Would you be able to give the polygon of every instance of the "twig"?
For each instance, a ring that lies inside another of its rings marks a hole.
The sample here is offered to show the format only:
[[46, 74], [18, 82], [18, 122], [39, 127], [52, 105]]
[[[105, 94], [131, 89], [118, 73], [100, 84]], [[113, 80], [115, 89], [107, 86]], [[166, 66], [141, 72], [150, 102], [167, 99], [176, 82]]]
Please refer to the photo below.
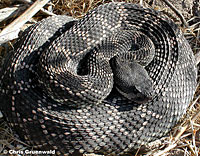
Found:
[[0, 22], [1, 22], [10, 18], [14, 16], [16, 16], [21, 12], [23, 11], [28, 7], [24, 6], [19, 5], [19, 6], [12, 7], [8, 7], [6, 8], [0, 9]]
[[170, 144], [168, 147], [161, 151], [153, 155], [156, 156], [160, 156], [169, 151], [178, 145], [174, 143], [175, 144]]
[[193, 124], [193, 125], [200, 128], [200, 124], [194, 123]]
[[194, 115], [193, 116], [191, 120], [192, 121], [194, 122], [200, 115], [200, 111], [198, 112]]
[[[193, 107], [197, 102], [200, 98], [200, 96], [199, 94], [195, 100], [194, 100], [190, 106], [190, 109], [189, 110], [191, 111]], [[196, 91], [198, 88], [199, 84], [197, 84]]]
[[190, 120], [190, 123], [192, 131], [192, 141], [194, 153], [195, 154], [197, 155], [198, 154], [197, 150], [196, 143], [195, 139], [196, 133], [194, 129], [194, 121]]
[[[57, 14], [54, 14], [54, 13], [47, 10], [43, 8], [41, 8], [40, 11], [45, 14], [48, 15], [53, 16]], [[18, 0], [22, 2], [30, 5], [31, 4], [32, 4], [34, 3], [30, 0]]]
[[197, 156], [195, 153], [195, 152], [190, 142], [186, 140], [185, 141], [187, 144], [189, 148], [194, 156], [196, 155]]
[[[38, 0], [32, 4], [30, 8], [25, 11], [21, 16], [16, 19], [10, 24], [5, 28], [3, 30], [0, 34], [0, 44], [4, 43], [10, 40], [17, 38], [21, 27], [31, 18], [46, 4], [51, 0]], [[10, 35], [7, 35], [8, 34]]]
[[140, 0], [140, 5], [143, 6], [143, 0]]
[[40, 11], [45, 14], [51, 16], [55, 16], [57, 14], [54, 14], [54, 13], [47, 10], [43, 8], [42, 7]]
[[184, 17], [174, 5], [167, 0], [163, 0], [167, 6], [169, 6], [181, 20], [182, 22], [185, 26], [185, 27], [189, 27], [189, 26]]

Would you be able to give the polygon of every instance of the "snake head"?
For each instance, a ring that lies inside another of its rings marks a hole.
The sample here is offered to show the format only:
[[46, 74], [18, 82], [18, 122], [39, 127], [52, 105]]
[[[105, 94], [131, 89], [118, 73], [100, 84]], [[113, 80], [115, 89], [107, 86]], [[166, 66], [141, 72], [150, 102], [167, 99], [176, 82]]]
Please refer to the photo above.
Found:
[[152, 99], [153, 93], [153, 83], [147, 72], [143, 66], [142, 66], [138, 63], [134, 61], [130, 61], [124, 60], [118, 57], [114, 57], [116, 58], [112, 60], [112, 67], [114, 75], [114, 84], [119, 93], [123, 95], [125, 97], [137, 103], [143, 103], [147, 102]]

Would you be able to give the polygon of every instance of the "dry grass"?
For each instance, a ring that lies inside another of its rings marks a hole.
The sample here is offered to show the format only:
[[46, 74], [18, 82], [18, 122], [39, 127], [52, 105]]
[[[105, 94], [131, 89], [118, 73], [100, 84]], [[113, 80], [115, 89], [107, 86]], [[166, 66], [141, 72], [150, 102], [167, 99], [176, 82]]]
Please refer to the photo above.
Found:
[[[197, 90], [193, 101], [188, 109], [187, 115], [183, 119], [179, 125], [174, 128], [169, 137], [165, 138], [155, 145], [151, 146], [151, 151], [146, 155], [152, 155], [156, 156], [161, 155], [175, 155], [196, 156], [200, 155], [200, 93], [200, 72], [199, 74]], [[84, 16], [89, 10], [94, 8], [99, 5], [105, 3], [110, 2], [110, 0], [52, 0], [52, 3], [49, 3], [45, 8], [50, 11], [56, 14], [64, 14], [78, 18]], [[7, 125], [3, 118], [0, 118], [0, 156], [4, 150], [8, 150], [12, 149], [19, 150], [19, 149], [23, 150], [27, 148], [27, 145], [19, 140], [17, 136], [14, 135], [12, 131]], [[181, 27], [195, 54], [200, 52], [200, 17], [197, 18], [190, 16], [187, 20], [190, 25], [190, 28], [185, 28]], [[145, 6], [150, 7], [165, 12], [170, 9], [166, 7], [162, 7], [163, 3], [159, 3], [162, 5], [150, 5], [151, 0], [146, 0], [144, 3]], [[13, 44], [10, 42], [0, 46], [0, 62], [6, 52], [8, 47]], [[0, 8], [9, 7], [13, 2], [10, 0], [0, 0]], [[0, 29], [3, 29], [9, 23], [14, 19], [12, 17], [11, 19], [4, 21], [0, 23]], [[34, 18], [35, 21], [39, 20], [45, 17], [44, 14], [40, 12]], [[126, 2], [139, 3], [139, 0], [126, 0]], [[180, 24], [180, 20], [177, 20], [179, 24]], [[173, 13], [170, 14], [174, 17]], [[116, 0], [121, 1], [123, 0]]]
[[[55, 4], [55, 9], [56, 7], [55, 13], [58, 14], [66, 14], [72, 16], [76, 18], [79, 18], [83, 16], [90, 10], [102, 4], [107, 3], [113, 1], [117, 2], [121, 2], [125, 0], [81, 0], [67, 0], [69, 1], [61, 0], [52, 0], [53, 4]], [[134, 3], [138, 3], [140, 1], [138, 0], [126, 0], [126, 2]]]

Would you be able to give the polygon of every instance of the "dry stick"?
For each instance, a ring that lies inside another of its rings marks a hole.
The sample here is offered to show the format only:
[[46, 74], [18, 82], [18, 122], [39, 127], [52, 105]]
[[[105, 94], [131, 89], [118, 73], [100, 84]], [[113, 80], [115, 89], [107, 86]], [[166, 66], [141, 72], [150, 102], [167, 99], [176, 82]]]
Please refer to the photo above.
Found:
[[143, 6], [143, 0], [140, 0], [140, 5]]
[[185, 141], [187, 145], [191, 151], [192, 153], [190, 154], [196, 156], [194, 155], [198, 156], [195, 154], [195, 152], [191, 145], [191, 142], [190, 142], [186, 140]]
[[190, 122], [192, 133], [193, 131], [192, 136], [192, 144], [191, 142], [193, 149], [192, 147], [194, 154], [198, 155], [197, 154], [198, 152], [197, 151], [196, 142], [195, 138], [196, 134], [194, 128], [194, 123], [193, 120], [192, 122], [190, 118]]
[[47, 10], [43, 8], [41, 8], [41, 12], [47, 15], [52, 16], [56, 16], [56, 14], [54, 14], [54, 13]]
[[[197, 102], [200, 98], [200, 95], [198, 95], [195, 100], [194, 100], [190, 106], [189, 112], [190, 111], [191, 111], [193, 107]], [[200, 81], [197, 85], [196, 90], [197, 90], [200, 84]]]
[[0, 22], [1, 22], [10, 18], [14, 16], [16, 17], [16, 16], [27, 8], [28, 7], [24, 6], [19, 5], [14, 7], [9, 7], [1, 9], [0, 10]]
[[170, 145], [166, 148], [158, 153], [154, 154], [154, 156], [160, 156], [172, 149], [178, 145], [176, 144], [172, 144]]
[[187, 27], [189, 27], [189, 26], [184, 17], [179, 11], [180, 10], [177, 10], [175, 6], [167, 0], [163, 0], [167, 6], [168, 5], [170, 7], [181, 20], [183, 24]]
[[30, 8], [25, 11], [21, 16], [16, 19], [10, 24], [5, 28], [3, 30], [0, 34], [0, 44], [4, 43], [10, 40], [17, 38], [21, 27], [30, 19], [46, 4], [51, 0], [38, 0], [32, 4]]
[[[42, 8], [39, 10], [43, 13], [47, 15], [53, 16], [57, 15], [55, 14], [54, 13], [47, 10], [43, 8]], [[18, 0], [24, 3], [29, 4], [29, 5], [33, 3], [32, 0]]]

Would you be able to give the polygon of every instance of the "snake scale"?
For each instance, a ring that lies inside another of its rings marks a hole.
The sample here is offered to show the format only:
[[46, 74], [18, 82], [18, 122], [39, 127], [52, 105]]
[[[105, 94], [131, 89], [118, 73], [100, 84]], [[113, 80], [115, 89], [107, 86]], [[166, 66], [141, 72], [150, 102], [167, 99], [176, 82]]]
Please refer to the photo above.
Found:
[[2, 66], [0, 76], [0, 107], [9, 124], [26, 143], [37, 149], [48, 150], [55, 150], [57, 155], [75, 155], [83, 153], [96, 153], [108, 155], [118, 155], [132, 151], [167, 134], [184, 114], [195, 92], [197, 73], [193, 53], [188, 43], [176, 25], [169, 19], [157, 11], [134, 4], [120, 2], [104, 4], [92, 10], [81, 19], [69, 21], [65, 16], [56, 16], [47, 18], [30, 27], [25, 30], [15, 45], [15, 49], [9, 53]]

